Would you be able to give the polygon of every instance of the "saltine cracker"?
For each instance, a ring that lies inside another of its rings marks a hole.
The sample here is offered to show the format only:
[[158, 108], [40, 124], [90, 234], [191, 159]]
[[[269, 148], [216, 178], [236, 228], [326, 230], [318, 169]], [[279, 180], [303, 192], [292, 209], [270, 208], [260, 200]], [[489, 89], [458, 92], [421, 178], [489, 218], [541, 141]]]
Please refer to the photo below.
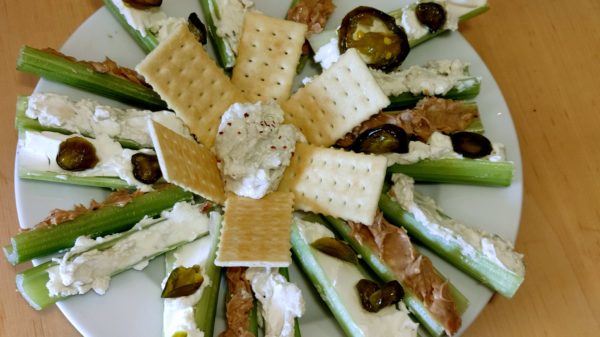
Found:
[[319, 147], [298, 142], [290, 165], [285, 172], [278, 190], [295, 194], [295, 208], [300, 210], [338, 217], [347, 220], [369, 225], [373, 223], [382, 189], [387, 167], [386, 157], [349, 152], [345, 150]]
[[248, 12], [245, 16], [236, 61], [232, 75], [232, 81], [250, 100], [267, 102], [271, 100], [282, 101], [289, 97], [307, 32], [307, 25], [267, 16], [254, 12]]
[[235, 266], [258, 267], [286, 267], [291, 264], [290, 239], [294, 196], [292, 193], [272, 192], [260, 199], [243, 198], [234, 194], [229, 194], [225, 203], [223, 224], [215, 265], [230, 267]]
[[286, 114], [286, 121], [296, 125], [303, 133], [311, 144], [322, 146], [330, 146], [368, 118], [390, 104], [389, 100], [375, 80], [355, 49], [348, 49], [337, 62], [290, 97], [290, 99], [282, 103], [282, 107]]
[[150, 119], [149, 124], [149, 130], [159, 162], [163, 176], [165, 180], [219, 204], [223, 204], [225, 200], [224, 184], [219, 170], [217, 164], [217, 158], [208, 148]]
[[223, 112], [227, 110], [231, 104], [238, 102], [248, 102], [240, 90], [234, 86], [220, 67], [216, 64], [189, 30], [186, 25], [180, 25], [168, 38], [160, 43], [141, 63], [136, 66], [137, 70], [176, 114], [182, 119], [199, 141], [208, 147], [212, 147]]

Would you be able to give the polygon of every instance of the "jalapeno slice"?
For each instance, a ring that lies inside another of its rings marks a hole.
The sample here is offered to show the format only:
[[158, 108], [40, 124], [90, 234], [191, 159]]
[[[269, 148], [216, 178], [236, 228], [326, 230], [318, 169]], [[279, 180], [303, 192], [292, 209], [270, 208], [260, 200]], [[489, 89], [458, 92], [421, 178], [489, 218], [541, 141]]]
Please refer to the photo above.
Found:
[[197, 291], [203, 283], [204, 279], [201, 273], [201, 269], [199, 265], [195, 265], [191, 267], [185, 267], [181, 266], [174, 269], [170, 274], [166, 282], [161, 295], [162, 298], [174, 298], [191, 295]]
[[352, 248], [345, 242], [335, 238], [331, 237], [323, 237], [311, 243], [312, 247], [326, 254], [337, 258], [354, 264], [358, 264], [358, 258], [356, 254]]
[[145, 9], [153, 7], [160, 7], [162, 4], [162, 0], [123, 0], [123, 2], [132, 7], [138, 9]]
[[409, 150], [408, 146], [409, 142], [408, 136], [404, 130], [396, 125], [388, 124], [384, 124], [384, 125], [367, 130], [360, 134], [352, 145], [352, 149], [356, 152], [380, 154], [393, 152], [400, 153], [405, 153]]
[[450, 135], [451, 140], [454, 151], [468, 158], [481, 158], [488, 155], [492, 152], [492, 147], [491, 143], [487, 138], [480, 134], [466, 131], [462, 131]]
[[93, 144], [84, 138], [76, 136], [77, 137], [71, 137], [60, 143], [56, 159], [57, 164], [63, 169], [69, 171], [80, 171], [92, 168], [100, 161], [96, 155], [96, 150]]
[[393, 17], [372, 7], [360, 6], [349, 12], [344, 18], [338, 32], [339, 40], [338, 45], [341, 53], [344, 53], [347, 49], [354, 48], [358, 51], [362, 58], [369, 67], [388, 72], [399, 66], [407, 56], [410, 49], [408, 39], [405, 32], [401, 27], [397, 26]]
[[159, 163], [156, 155], [147, 154], [143, 153], [135, 153], [131, 158], [131, 162], [133, 166], [133, 176], [139, 181], [146, 184], [152, 184], [159, 180], [162, 176]]
[[197, 14], [193, 12], [189, 14], [188, 19], [188, 28], [196, 37], [199, 42], [204, 45], [207, 43], [207, 31], [205, 26], [199, 18]]
[[423, 3], [419, 3], [415, 8], [415, 14], [420, 23], [427, 27], [431, 32], [435, 32], [442, 28], [446, 21], [446, 11], [443, 6], [437, 3], [433, 2], [427, 2]]

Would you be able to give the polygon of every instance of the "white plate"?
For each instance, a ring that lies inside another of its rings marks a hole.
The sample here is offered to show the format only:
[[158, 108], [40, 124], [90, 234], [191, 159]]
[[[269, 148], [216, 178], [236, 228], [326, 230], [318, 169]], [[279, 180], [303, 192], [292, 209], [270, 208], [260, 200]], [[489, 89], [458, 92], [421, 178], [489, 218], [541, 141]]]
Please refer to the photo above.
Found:
[[[514, 241], [518, 230], [522, 197], [522, 176], [520, 154], [516, 134], [508, 108], [495, 81], [481, 59], [459, 33], [450, 33], [428, 42], [412, 50], [404, 65], [421, 64], [430, 59], [445, 58], [458, 58], [472, 62], [471, 72], [483, 78], [481, 92], [477, 99], [486, 133], [492, 140], [504, 143], [507, 147], [508, 159], [515, 162], [516, 170], [513, 184], [507, 188], [488, 188], [472, 186], [429, 185], [418, 187], [434, 198], [452, 216], [468, 225], [497, 233], [506, 238]], [[164, 271], [162, 259], [158, 258], [144, 271], [128, 271], [114, 278], [106, 295], [100, 296], [92, 293], [71, 298], [58, 305], [67, 318], [84, 336], [93, 337], [161, 336], [162, 306], [160, 296], [160, 285]], [[141, 50], [103, 7], [77, 29], [62, 49], [65, 53], [83, 59], [102, 60], [105, 55], [125, 66], [134, 67], [144, 56]], [[24, 181], [15, 178], [15, 191], [19, 220], [24, 228], [38, 222], [53, 208], [70, 208], [75, 203], [86, 203], [92, 198], [101, 199], [107, 192], [99, 189], [40, 182]], [[344, 336], [310, 284], [306, 283], [296, 268], [292, 268], [291, 277], [298, 282], [304, 291], [307, 304], [306, 314], [301, 320], [301, 328], [304, 336]], [[469, 310], [464, 314], [461, 332], [469, 326], [488, 301], [492, 293], [487, 289], [433, 255], [434, 264], [470, 299]], [[37, 92], [54, 92], [67, 94], [74, 98], [90, 97], [111, 104], [121, 106], [113, 101], [62, 85], [41, 80], [36, 88]], [[200, 12], [198, 0], [165, 1], [163, 8], [169, 15], [187, 17], [190, 11]], [[289, 1], [257, 0], [258, 9], [276, 17], [284, 17]], [[338, 8], [330, 21], [331, 29], [359, 1], [338, 1]], [[383, 10], [393, 10], [406, 1], [380, 1], [362, 1]], [[223, 330], [223, 309], [220, 303], [215, 331], [216, 335]]]

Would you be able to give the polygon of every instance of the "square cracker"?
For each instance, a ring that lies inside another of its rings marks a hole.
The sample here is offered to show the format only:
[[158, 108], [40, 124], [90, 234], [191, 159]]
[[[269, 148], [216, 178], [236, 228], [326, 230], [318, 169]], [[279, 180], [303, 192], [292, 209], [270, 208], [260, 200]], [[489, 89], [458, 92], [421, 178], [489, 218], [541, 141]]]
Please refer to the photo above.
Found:
[[225, 200], [224, 187], [223, 181], [217, 165], [217, 158], [208, 148], [189, 139], [155, 121], [149, 121], [149, 130], [157, 155], [163, 176], [167, 181], [199, 195], [216, 203], [223, 204]]
[[289, 191], [295, 193], [295, 209], [328, 215], [368, 225], [372, 224], [375, 216], [386, 172], [387, 162], [386, 157], [355, 153], [337, 149], [318, 147], [298, 142], [290, 165], [285, 172], [278, 191]]
[[330, 146], [352, 129], [385, 107], [389, 105], [390, 101], [376, 82], [365, 64], [354, 49], [350, 49], [342, 55], [338, 61], [320, 75], [298, 91], [288, 100], [281, 105], [286, 114], [286, 120], [295, 125], [303, 132], [309, 143], [322, 146]]
[[307, 25], [286, 20], [270, 17], [254, 12], [250, 12], [245, 15], [236, 61], [232, 75], [232, 82], [250, 99], [254, 101], [284, 100], [289, 97], [307, 31]]
[[242, 93], [236, 88], [218, 65], [214, 62], [189, 30], [186, 25], [181, 25], [139, 64], [136, 69], [162, 98], [186, 124], [199, 141], [209, 147], [213, 145], [223, 112], [228, 109], [230, 105], [236, 102], [248, 102]]
[[293, 193], [272, 192], [261, 199], [254, 199], [242, 197], [232, 194], [228, 195], [225, 205], [224, 214], [224, 222], [222, 228], [218, 252], [214, 263], [219, 266], [276, 267], [286, 267], [291, 264], [290, 241], [293, 204]]

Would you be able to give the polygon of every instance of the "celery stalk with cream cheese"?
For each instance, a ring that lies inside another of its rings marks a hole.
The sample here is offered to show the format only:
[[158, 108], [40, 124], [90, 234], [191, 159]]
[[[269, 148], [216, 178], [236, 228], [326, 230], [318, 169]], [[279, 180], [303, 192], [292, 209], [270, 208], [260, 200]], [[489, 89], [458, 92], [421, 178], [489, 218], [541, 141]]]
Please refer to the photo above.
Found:
[[163, 337], [169, 337], [177, 336], [177, 333], [186, 333], [188, 337], [199, 336], [212, 336], [221, 279], [221, 268], [213, 264], [218, 246], [219, 235], [221, 226], [221, 215], [217, 212], [210, 212], [209, 217], [209, 235], [187, 244], [167, 253], [165, 257], [167, 278], [176, 267], [191, 267], [195, 265], [199, 265], [204, 279], [199, 289], [191, 295], [164, 299], [163, 308]]
[[94, 146], [99, 162], [92, 168], [80, 171], [67, 171], [58, 165], [56, 159], [62, 142], [77, 135], [69, 136], [53, 132], [46, 132], [24, 131], [19, 141], [17, 154], [19, 177], [24, 179], [50, 181], [91, 186], [115, 188], [127, 188], [134, 187], [146, 192], [152, 190], [152, 186], [136, 179], [133, 174], [133, 165], [131, 161], [132, 156], [138, 153], [154, 154], [153, 150], [149, 149], [133, 150], [124, 148], [117, 142], [105, 134], [99, 134], [95, 139], [82, 137]]
[[385, 336], [393, 337], [416, 336], [418, 325], [412, 321], [403, 302], [399, 302], [397, 306], [388, 306], [375, 313], [368, 312], [361, 305], [356, 285], [358, 281], [369, 277], [361, 272], [356, 265], [325, 254], [311, 247], [311, 243], [318, 239], [325, 237], [334, 237], [333, 233], [323, 224], [305, 220], [296, 217], [292, 226], [292, 249], [300, 265], [323, 299], [347, 336], [354, 337], [368, 337]]
[[29, 96], [20, 96], [17, 100], [16, 126], [20, 130], [43, 131], [51, 131], [66, 134], [72, 134], [77, 133], [94, 139], [98, 134], [105, 134], [121, 143], [123, 147], [135, 149], [154, 147], [147, 128], [147, 119], [152, 119], [184, 135], [190, 136], [189, 131], [182, 121], [171, 111], [154, 111], [134, 109], [123, 109], [105, 105], [90, 99], [73, 100], [63, 95], [48, 93], [35, 93]]
[[405, 228], [411, 236], [426, 245], [443, 258], [455, 266], [490, 288], [509, 298], [514, 295], [524, 280], [525, 272], [523, 261], [523, 255], [515, 252], [512, 243], [496, 235], [468, 227], [445, 215], [438, 207], [432, 199], [414, 191], [413, 179], [402, 174], [392, 174], [392, 180], [394, 184], [387, 194], [382, 194], [379, 205], [388, 220], [394, 224]]
[[186, 202], [176, 203], [172, 210], [162, 212], [159, 218], [144, 218], [128, 231], [94, 239], [83, 236], [78, 238], [74, 246], [65, 255], [17, 274], [16, 280], [18, 290], [33, 308], [40, 310], [49, 305], [73, 295], [83, 294], [93, 290], [100, 295], [105, 293], [109, 286], [112, 277], [131, 268], [140, 270], [146, 267], [149, 261], [155, 257], [208, 234], [208, 217], [200, 213], [199, 206]]

